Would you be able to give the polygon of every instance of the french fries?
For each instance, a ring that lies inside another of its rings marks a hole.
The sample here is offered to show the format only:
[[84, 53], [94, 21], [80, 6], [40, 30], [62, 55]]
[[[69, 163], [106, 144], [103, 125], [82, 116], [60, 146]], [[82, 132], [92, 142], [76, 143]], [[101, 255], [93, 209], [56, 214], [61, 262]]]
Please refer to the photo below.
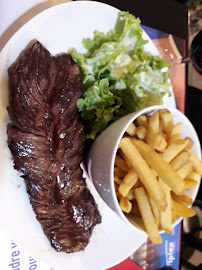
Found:
[[144, 188], [140, 187], [140, 188], [135, 189], [135, 193], [137, 202], [142, 218], [147, 232], [152, 242], [157, 243], [162, 243], [162, 240], [160, 236], [156, 222], [152, 212], [151, 207], [150, 205], [145, 191]]
[[181, 138], [182, 123], [173, 124], [172, 114], [167, 110], [160, 110], [149, 116], [142, 115], [137, 118], [133, 126], [133, 123], [129, 126], [120, 142], [115, 161], [114, 175], [115, 189], [120, 207], [130, 222], [137, 227], [147, 232], [150, 238], [153, 243], [161, 243], [161, 238], [159, 234], [160, 228], [168, 233], [172, 232], [172, 225], [180, 216], [185, 217], [190, 217], [195, 215], [195, 211], [191, 209], [192, 199], [185, 194], [186, 190], [197, 185], [201, 178], [202, 170], [202, 163], [192, 150], [193, 142], [190, 138]]
[[173, 127], [170, 134], [169, 139], [169, 145], [173, 143], [175, 141], [180, 139], [180, 136], [182, 128], [182, 123], [180, 122], [175, 125]]
[[159, 226], [160, 220], [160, 212], [157, 207], [155, 203], [149, 194], [147, 194], [148, 199], [153, 213], [157, 226]]
[[177, 172], [182, 179], [185, 179], [188, 175], [192, 173], [193, 169], [193, 163], [190, 161], [188, 162], [178, 169]]
[[132, 188], [128, 193], [126, 196], [126, 198], [130, 201], [135, 200], [134, 188]]
[[172, 216], [172, 223], [174, 223], [177, 219], [179, 217], [177, 213], [176, 209], [174, 205], [174, 202], [171, 197], [171, 202]]
[[186, 195], [177, 195], [173, 192], [171, 192], [172, 197], [174, 201], [178, 202], [185, 205], [191, 205], [192, 203], [192, 199]]
[[135, 136], [136, 132], [136, 127], [134, 123], [131, 123], [126, 130], [127, 133], [131, 136]]
[[192, 139], [188, 137], [185, 137], [185, 138], [188, 142], [187, 147], [186, 145], [185, 149], [191, 149], [193, 147], [193, 143], [194, 144]]
[[189, 174], [187, 178], [190, 179], [192, 179], [196, 181], [200, 181], [201, 177], [201, 174], [197, 173], [194, 171], [192, 171], [191, 174]]
[[144, 126], [146, 129], [148, 126], [148, 120], [146, 116], [144, 115], [139, 115], [141, 116], [137, 117], [136, 122], [137, 120], [138, 126]]
[[188, 162], [190, 154], [189, 156], [189, 153], [186, 151], [181, 151], [170, 163], [170, 164], [174, 170], [176, 170], [180, 168], [182, 166]]
[[191, 188], [192, 187], [196, 185], [197, 185], [198, 181], [196, 181], [192, 179], [184, 179], [185, 190], [186, 189]]
[[170, 111], [166, 109], [161, 109], [163, 110], [159, 110], [159, 116], [161, 120], [161, 124], [163, 132], [164, 132], [169, 135], [170, 135], [173, 128], [173, 122], [172, 115]]
[[121, 170], [128, 172], [128, 168], [125, 162], [121, 157], [117, 155], [115, 158], [115, 166], [119, 167]]
[[132, 138], [134, 139], [131, 138], [132, 141], [148, 164], [154, 169], [162, 180], [177, 194], [182, 194], [184, 191], [184, 183], [182, 178], [178, 175], [176, 171], [174, 171], [172, 167], [160, 156], [159, 156], [157, 152], [148, 145], [142, 141]]
[[129, 192], [135, 184], [137, 182], [138, 178], [137, 174], [134, 169], [131, 169], [124, 178], [118, 189], [119, 193], [124, 197], [126, 197]]
[[162, 157], [165, 161], [169, 163], [172, 160], [185, 148], [188, 143], [188, 141], [184, 139], [185, 140], [180, 140], [174, 141], [174, 143], [168, 146], [166, 150], [163, 152]]
[[191, 217], [195, 215], [196, 215], [196, 213], [193, 209], [189, 208], [183, 204], [180, 203], [173, 200], [173, 205], [178, 216], [187, 217]]
[[132, 208], [132, 203], [127, 199], [123, 197], [122, 196], [119, 203], [121, 210], [122, 208], [122, 211], [126, 213], [130, 213]]
[[155, 202], [158, 208], [163, 210], [166, 208], [166, 204], [165, 195], [156, 178], [153, 174], [149, 166], [143, 158], [135, 146], [129, 138], [123, 138], [120, 143], [119, 146], [125, 154], [126, 155], [127, 155], [131, 162], [133, 167], [136, 171], [140, 179], [148, 191]]
[[158, 133], [159, 129], [159, 113], [156, 111], [151, 117], [149, 120], [148, 128], [150, 128], [156, 133]]
[[128, 168], [132, 168], [132, 165], [130, 160], [129, 159], [124, 153], [121, 149], [119, 149], [120, 155], [123, 159], [127, 165]]
[[196, 172], [200, 174], [202, 174], [202, 163], [195, 154], [192, 150], [187, 150], [190, 155], [190, 161], [194, 162], [193, 163], [193, 166]]
[[149, 127], [147, 133], [147, 140], [146, 138], [147, 143], [155, 149], [162, 152], [164, 151], [167, 145], [167, 143], [163, 135], [161, 134], [159, 134], [153, 131], [153, 129]]
[[169, 186], [161, 179], [159, 179], [159, 182], [163, 190], [165, 191], [167, 203], [167, 207], [166, 207], [165, 211], [161, 211], [160, 214], [160, 224], [163, 230], [169, 233], [172, 231], [172, 216], [171, 199], [171, 190]]
[[137, 137], [141, 140], [145, 140], [146, 138], [147, 129], [143, 126], [139, 126], [141, 127], [137, 127], [136, 132]]
[[158, 133], [159, 129], [159, 116], [158, 112], [155, 112], [149, 120], [148, 129], [146, 133], [147, 134], [146, 138], [146, 142], [155, 149], [159, 151], [162, 151], [166, 149], [167, 143], [163, 135]]

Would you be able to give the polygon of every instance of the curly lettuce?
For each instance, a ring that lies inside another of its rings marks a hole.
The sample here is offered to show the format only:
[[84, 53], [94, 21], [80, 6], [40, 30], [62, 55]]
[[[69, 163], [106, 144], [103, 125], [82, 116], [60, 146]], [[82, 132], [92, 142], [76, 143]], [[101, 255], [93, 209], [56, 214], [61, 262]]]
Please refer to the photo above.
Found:
[[170, 95], [170, 84], [168, 83], [169, 73], [161, 70], [166, 67], [169, 67], [169, 63], [165, 61], [158, 56], [154, 56], [149, 53], [144, 51], [144, 45], [149, 41], [142, 39], [142, 29], [140, 26], [140, 20], [127, 12], [119, 12], [118, 18], [115, 29], [111, 30], [105, 34], [95, 30], [94, 39], [83, 39], [82, 43], [88, 52], [84, 55], [72, 50], [70, 52], [75, 62], [80, 66], [83, 76], [83, 88], [84, 90], [83, 97], [77, 101], [78, 108], [85, 123], [86, 133], [86, 138], [94, 140], [98, 134], [102, 132], [109, 124], [127, 114], [152, 105], [162, 104], [162, 99], [165, 94]]

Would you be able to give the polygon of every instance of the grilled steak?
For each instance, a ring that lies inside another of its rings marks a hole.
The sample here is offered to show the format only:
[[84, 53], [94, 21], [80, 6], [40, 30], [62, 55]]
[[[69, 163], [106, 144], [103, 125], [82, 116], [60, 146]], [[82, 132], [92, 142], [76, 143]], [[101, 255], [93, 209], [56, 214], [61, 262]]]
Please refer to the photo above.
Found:
[[7, 128], [8, 138], [8, 145], [12, 154], [15, 168], [22, 173], [22, 177], [26, 180], [27, 189], [31, 203], [37, 219], [41, 224], [45, 234], [49, 238], [52, 245], [57, 251], [73, 252], [83, 250], [88, 243], [93, 229], [95, 225], [101, 222], [101, 218], [93, 198], [86, 186], [85, 180], [83, 179], [80, 164], [83, 158], [84, 146], [84, 128], [82, 123], [80, 122], [76, 103], [81, 94], [82, 84], [82, 77], [79, 68], [68, 54], [64, 54], [56, 57], [51, 57], [50, 53], [37, 41], [28, 49], [23, 52], [15, 63], [8, 69], [9, 79], [9, 105], [8, 110], [11, 121]]

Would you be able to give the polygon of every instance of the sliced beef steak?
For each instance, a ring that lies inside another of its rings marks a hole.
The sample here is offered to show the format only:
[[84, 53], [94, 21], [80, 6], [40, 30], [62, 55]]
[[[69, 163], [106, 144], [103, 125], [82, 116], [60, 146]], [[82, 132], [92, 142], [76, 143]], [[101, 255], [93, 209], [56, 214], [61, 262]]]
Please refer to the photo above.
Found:
[[51, 57], [50, 53], [37, 41], [28, 49], [23, 52], [15, 63], [8, 69], [9, 77], [9, 104], [8, 111], [12, 123], [7, 126], [8, 140], [8, 145], [11, 151], [14, 161], [14, 167], [22, 173], [22, 177], [26, 180], [27, 188], [32, 206], [38, 220], [41, 224], [46, 235], [49, 238], [52, 245], [57, 251], [73, 252], [83, 250], [88, 243], [93, 229], [95, 225], [101, 222], [101, 218], [93, 198], [86, 186], [85, 181], [82, 176], [82, 172], [80, 165], [84, 155], [84, 131], [83, 124], [80, 122], [76, 103], [81, 94], [82, 84], [82, 77], [79, 68], [68, 54], [64, 54], [57, 57]]
[[52, 120], [50, 118], [48, 100], [55, 82], [56, 70], [55, 63], [52, 59], [50, 54], [39, 42], [35, 42], [31, 48], [22, 52], [19, 58], [8, 70], [9, 78], [9, 105], [8, 110], [11, 121], [22, 130], [27, 132], [31, 132], [45, 136]]

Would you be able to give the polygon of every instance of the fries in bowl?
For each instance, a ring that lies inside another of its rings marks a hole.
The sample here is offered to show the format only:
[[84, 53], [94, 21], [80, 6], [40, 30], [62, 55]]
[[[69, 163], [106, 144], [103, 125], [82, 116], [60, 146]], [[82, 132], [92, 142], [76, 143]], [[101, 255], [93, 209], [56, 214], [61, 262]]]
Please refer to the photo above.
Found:
[[147, 232], [150, 238], [153, 243], [161, 243], [161, 239], [159, 231], [163, 230], [169, 233], [172, 231], [172, 224], [180, 217], [190, 217], [195, 215], [195, 211], [191, 209], [192, 199], [186, 194], [187, 190], [197, 184], [201, 177], [202, 171], [202, 163], [192, 150], [193, 142], [189, 137], [181, 138], [182, 122], [174, 124], [172, 113], [167, 109], [161, 109], [150, 115], [142, 115], [137, 118], [134, 123], [130, 124], [120, 142], [116, 156], [114, 171], [117, 198], [121, 209], [131, 223], [139, 226]]

